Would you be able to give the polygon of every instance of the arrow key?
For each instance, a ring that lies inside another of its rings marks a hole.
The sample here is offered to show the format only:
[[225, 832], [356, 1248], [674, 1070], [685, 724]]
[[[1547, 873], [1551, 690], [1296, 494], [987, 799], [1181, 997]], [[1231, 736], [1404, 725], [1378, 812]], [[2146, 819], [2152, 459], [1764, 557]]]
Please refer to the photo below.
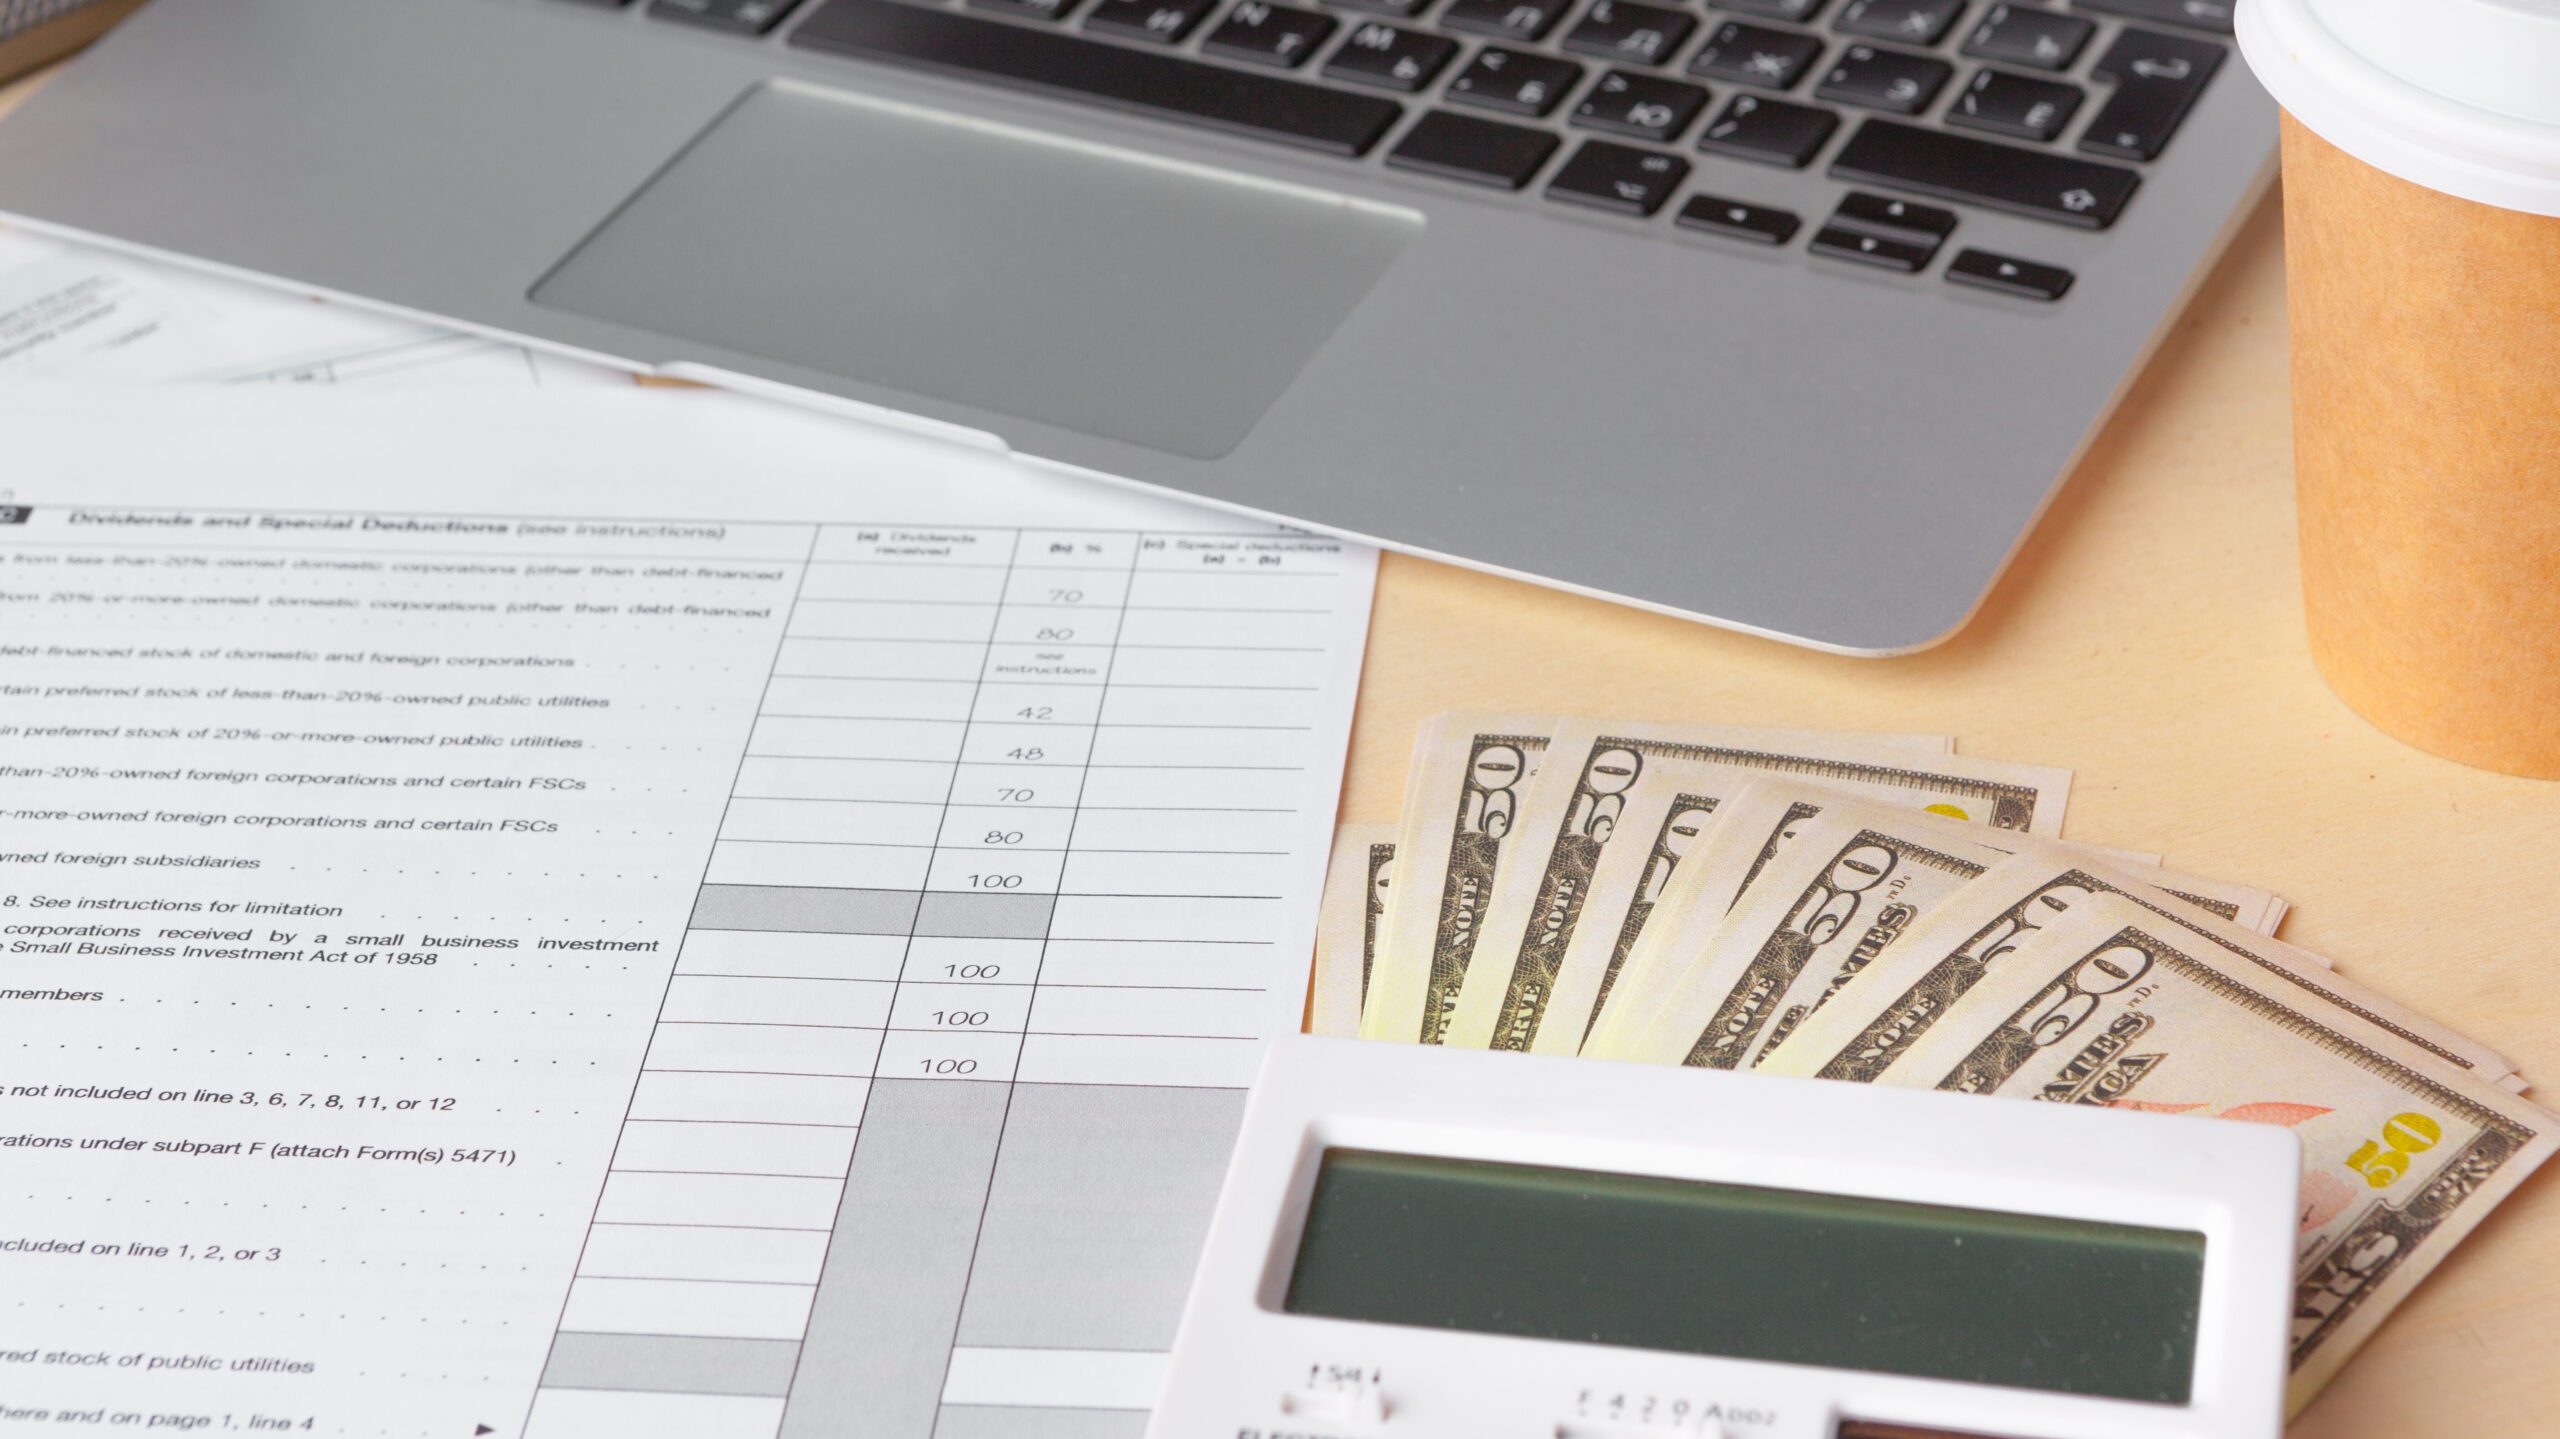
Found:
[[1959, 252], [1947, 267], [1946, 278], [1953, 283], [2045, 302], [2059, 299], [2074, 284], [2074, 274], [2062, 268], [1970, 248]]
[[1802, 222], [1793, 212], [1712, 195], [1701, 194], [1692, 196], [1679, 211], [1675, 222], [1680, 228], [1698, 230], [1765, 245], [1782, 246], [1794, 237]]
[[1908, 201], [1851, 190], [1810, 244], [1815, 253], [1914, 273], [1927, 266], [1942, 242], [1956, 227], [1959, 219], [1952, 211]]
[[1826, 225], [1816, 232], [1809, 246], [1814, 254], [1883, 267], [1905, 273], [1916, 273], [1926, 266], [1935, 253], [1935, 245], [1868, 233], [1834, 224]]
[[1959, 217], [1951, 211], [1911, 201], [1852, 190], [1845, 195], [1828, 223], [1901, 239], [1928, 243], [1932, 248], [1955, 230]]

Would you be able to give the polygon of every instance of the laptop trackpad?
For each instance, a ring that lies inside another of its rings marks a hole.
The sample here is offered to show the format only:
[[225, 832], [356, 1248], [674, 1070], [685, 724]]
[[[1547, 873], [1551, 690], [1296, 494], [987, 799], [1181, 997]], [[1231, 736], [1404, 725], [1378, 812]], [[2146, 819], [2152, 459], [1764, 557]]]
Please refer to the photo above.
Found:
[[751, 90], [534, 288], [535, 302], [900, 391], [1208, 459], [1233, 449], [1422, 226], [1417, 213], [779, 80]]

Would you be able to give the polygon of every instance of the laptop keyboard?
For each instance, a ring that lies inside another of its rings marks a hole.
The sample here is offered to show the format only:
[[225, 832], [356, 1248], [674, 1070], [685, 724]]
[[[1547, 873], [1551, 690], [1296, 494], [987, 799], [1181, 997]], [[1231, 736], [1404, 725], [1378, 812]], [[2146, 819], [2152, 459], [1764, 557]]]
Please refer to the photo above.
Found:
[[[1050, 95], [1354, 160], [1383, 147], [1386, 166], [1448, 182], [1541, 193], [1548, 201], [1677, 227], [1762, 249], [1792, 245], [1808, 227], [1813, 254], [1911, 274], [1924, 270], [1960, 224], [1958, 212], [1890, 196], [1910, 195], [2092, 231], [2114, 225], [2226, 57], [2230, 0], [2076, 0], [2068, 9], [2012, 0], [1712, 0], [1710, 10], [1644, 0], [1336, 0], [1317, 6], [1234, 0], [639, 0], [651, 16], [760, 37], [800, 10], [786, 43]], [[1820, 220], [1713, 192], [1734, 161], [1799, 170], [1812, 166], [1846, 129], [1824, 173], [1889, 195], [1852, 190]], [[1945, 268], [1948, 281], [2036, 300], [2058, 300], [2073, 282], [2069, 271], [2030, 259], [1966, 248]], [[2098, 15], [2117, 23], [2102, 49]], [[635, 0], [581, 0], [617, 9]]]

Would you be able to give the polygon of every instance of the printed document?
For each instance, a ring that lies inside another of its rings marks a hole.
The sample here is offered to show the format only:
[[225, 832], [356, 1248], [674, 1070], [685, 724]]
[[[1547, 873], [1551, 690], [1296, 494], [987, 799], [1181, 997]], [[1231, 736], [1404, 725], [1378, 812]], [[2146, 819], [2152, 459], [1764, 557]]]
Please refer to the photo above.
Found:
[[576, 1439], [1135, 1439], [1144, 1426], [1262, 1045], [1297, 1026], [1374, 575], [1364, 548], [1020, 466], [1001, 456], [722, 396], [642, 391], [339, 393], [158, 388], [97, 397], [0, 391], [0, 1434], [126, 1432]]
[[628, 374], [425, 323], [399, 320], [169, 265], [0, 228], [0, 380], [155, 381], [410, 386], [628, 386]]

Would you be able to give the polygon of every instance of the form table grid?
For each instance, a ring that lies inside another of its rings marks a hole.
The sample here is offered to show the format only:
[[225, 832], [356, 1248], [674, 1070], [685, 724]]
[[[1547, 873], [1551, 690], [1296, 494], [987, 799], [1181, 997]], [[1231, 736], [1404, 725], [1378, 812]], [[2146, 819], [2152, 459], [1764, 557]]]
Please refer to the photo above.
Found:
[[990, 1432], [1077, 1439], [1137, 1433], [1148, 1375], [1171, 1335], [1262, 1040], [1294, 1024], [1299, 995], [1273, 963], [1331, 816], [1308, 813], [1306, 775], [1340, 762], [1317, 749], [1349, 697], [1327, 683], [1342, 640], [1343, 547], [1311, 536], [817, 526], [525, 1431], [535, 1439], [611, 1432], [656, 1397], [704, 1439]]

